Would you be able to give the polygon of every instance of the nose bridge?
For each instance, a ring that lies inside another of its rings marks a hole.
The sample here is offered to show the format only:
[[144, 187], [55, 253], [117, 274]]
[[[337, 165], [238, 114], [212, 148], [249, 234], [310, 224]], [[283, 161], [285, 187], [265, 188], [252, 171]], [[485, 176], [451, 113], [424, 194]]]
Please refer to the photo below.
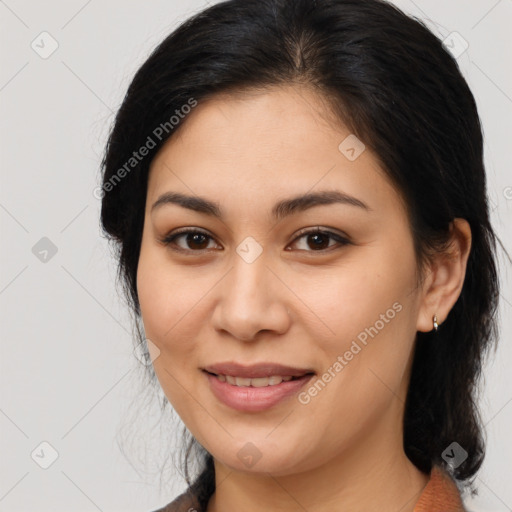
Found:
[[216, 327], [229, 332], [236, 338], [247, 340], [252, 339], [260, 330], [268, 330], [281, 331], [286, 328], [288, 320], [287, 309], [285, 303], [286, 299], [278, 289], [273, 285], [275, 278], [267, 266], [269, 263], [267, 255], [250, 240], [240, 243], [233, 255], [233, 266], [222, 286], [216, 312], [214, 316]]
[[263, 300], [267, 290], [265, 285], [266, 281], [266, 276], [269, 272], [267, 267], [269, 251], [264, 249], [262, 245], [256, 239], [251, 236], [246, 236], [236, 247], [233, 256], [233, 269], [230, 284], [230, 293], [234, 293], [237, 298], [241, 301], [256, 301]]
[[[265, 295], [266, 290], [265, 286], [269, 272], [267, 265], [268, 258], [262, 254], [253, 261], [244, 259], [243, 257], [238, 254], [234, 259], [234, 273], [235, 283], [244, 296], [258, 298], [257, 295]], [[238, 282], [239, 282], [242, 286], [238, 286]]]
[[[237, 248], [237, 253], [233, 259], [233, 269], [231, 277], [228, 284], [228, 289], [224, 298], [230, 301], [242, 308], [244, 305], [252, 309], [252, 316], [261, 308], [268, 299], [269, 289], [267, 279], [270, 272], [267, 267], [267, 257], [262, 253], [253, 259], [252, 249], [249, 245], [249, 251], [241, 256], [239, 252], [242, 245]], [[250, 259], [245, 257], [251, 255]], [[251, 317], [251, 313], [246, 313]]]

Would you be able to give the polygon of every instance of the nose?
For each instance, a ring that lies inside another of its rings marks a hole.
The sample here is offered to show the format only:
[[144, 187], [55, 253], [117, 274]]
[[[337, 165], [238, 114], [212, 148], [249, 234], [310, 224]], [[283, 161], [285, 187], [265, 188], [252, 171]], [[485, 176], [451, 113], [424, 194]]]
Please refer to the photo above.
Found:
[[267, 261], [263, 254], [250, 264], [238, 255], [234, 256], [233, 267], [216, 288], [218, 294], [215, 308], [212, 319], [214, 328], [220, 332], [228, 333], [233, 337], [242, 341], [254, 341], [259, 338], [258, 333], [267, 332], [275, 335], [284, 333], [289, 329], [291, 320], [287, 303], [292, 294], [286, 287], [281, 280], [276, 277], [276, 271], [269, 268]]

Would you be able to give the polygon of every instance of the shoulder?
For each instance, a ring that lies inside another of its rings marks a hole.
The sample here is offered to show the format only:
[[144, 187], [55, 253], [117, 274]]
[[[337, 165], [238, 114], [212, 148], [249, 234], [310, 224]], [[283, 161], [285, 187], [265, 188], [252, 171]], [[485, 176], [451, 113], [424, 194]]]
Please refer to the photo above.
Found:
[[171, 502], [163, 507], [151, 512], [204, 512], [200, 506], [195, 495], [191, 493], [190, 489], [180, 495]]
[[414, 509], [414, 512], [466, 512], [460, 494], [459, 490], [455, 482], [446, 471], [439, 467], [435, 466], [432, 469], [430, 479], [423, 491]]

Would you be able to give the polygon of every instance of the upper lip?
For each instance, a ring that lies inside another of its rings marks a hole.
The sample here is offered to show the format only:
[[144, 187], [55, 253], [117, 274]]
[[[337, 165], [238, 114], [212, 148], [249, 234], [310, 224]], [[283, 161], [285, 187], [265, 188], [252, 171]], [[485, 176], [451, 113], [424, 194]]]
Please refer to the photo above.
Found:
[[255, 378], [275, 376], [287, 376], [300, 377], [307, 374], [314, 373], [312, 369], [300, 368], [283, 365], [269, 362], [265, 362], [246, 366], [232, 362], [222, 362], [204, 367], [203, 370], [217, 375], [221, 374], [224, 375], [251, 378]]

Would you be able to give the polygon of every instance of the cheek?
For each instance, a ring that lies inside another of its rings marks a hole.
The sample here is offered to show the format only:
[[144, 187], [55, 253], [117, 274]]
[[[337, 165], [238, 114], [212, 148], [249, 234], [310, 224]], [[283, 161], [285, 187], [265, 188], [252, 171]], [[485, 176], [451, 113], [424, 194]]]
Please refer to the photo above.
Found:
[[[294, 418], [304, 418], [302, 428], [311, 438], [331, 440], [328, 444], [316, 447], [315, 453], [311, 454], [312, 460], [319, 463], [333, 452], [348, 452], [361, 439], [379, 429], [384, 417], [399, 418], [405, 399], [405, 391], [407, 387], [407, 373], [413, 342], [411, 338], [407, 308], [401, 299], [391, 304], [391, 308], [383, 310], [387, 323], [374, 313], [381, 311], [379, 307], [370, 307], [364, 310], [370, 321], [361, 323], [361, 319], [354, 321], [348, 316], [345, 322], [340, 321], [336, 326], [340, 331], [354, 333], [336, 337], [336, 343], [326, 343], [323, 372], [315, 378], [299, 397], [300, 411]], [[392, 420], [394, 427], [399, 431], [399, 421]], [[313, 422], [306, 419], [314, 418]], [[395, 435], [390, 433], [390, 439]]]
[[184, 390], [190, 387], [190, 368], [186, 369], [184, 364], [194, 352], [195, 344], [193, 333], [187, 320], [192, 309], [197, 300], [190, 288], [184, 287], [176, 272], [171, 271], [168, 264], [163, 264], [159, 255], [153, 253], [142, 246], [137, 273], [137, 288], [142, 318], [146, 337], [158, 347], [159, 352], [153, 363], [154, 370], [164, 394], [182, 418], [188, 418], [190, 406], [190, 398]]
[[177, 267], [171, 265], [164, 251], [160, 248], [156, 248], [143, 241], [137, 271], [137, 289], [141, 312], [147, 336], [153, 336], [159, 344], [166, 344], [166, 340], [171, 340], [175, 331], [186, 325], [185, 319], [198, 301], [199, 292], [193, 281], [183, 277], [183, 271]]
[[301, 402], [322, 416], [333, 421], [346, 417], [348, 410], [352, 426], [362, 425], [384, 408], [399, 394], [406, 383], [406, 374], [415, 336], [415, 314], [417, 309], [415, 287], [415, 265], [412, 252], [398, 253], [382, 251], [375, 261], [363, 258], [348, 267], [350, 271], [329, 274], [326, 279], [317, 281], [318, 286], [308, 288], [305, 283], [301, 290], [309, 290], [308, 303], [314, 305], [314, 310], [329, 328], [321, 338], [311, 329], [310, 335], [321, 349], [323, 353], [324, 372], [316, 386], [306, 389]]
[[197, 309], [201, 304], [193, 286], [185, 285], [180, 273], [169, 265], [168, 261], [162, 261], [162, 256], [158, 252], [147, 249], [142, 246], [137, 273], [137, 288], [142, 318], [146, 337], [159, 348], [159, 355], [153, 362], [155, 371], [165, 393], [170, 398], [176, 384], [172, 376], [178, 377], [179, 382], [183, 380], [183, 376], [179, 376], [183, 367], [183, 363], [194, 350], [197, 338], [194, 326], [189, 320], [193, 314], [197, 314]]
[[[398, 251], [391, 249], [370, 247], [345, 259], [342, 266], [335, 268], [313, 269], [314, 276], [304, 272], [295, 276], [296, 288], [301, 291], [301, 299], [309, 310], [305, 309], [303, 319], [312, 318], [305, 323], [311, 331], [312, 339], [319, 339], [320, 334], [324, 341], [319, 346], [325, 347], [327, 352], [332, 353], [348, 350], [352, 340], [358, 339], [363, 343], [373, 335], [380, 337], [402, 321], [400, 317], [409, 316], [402, 312], [414, 297], [415, 270], [413, 255], [408, 251]], [[396, 333], [396, 338], [400, 339], [400, 335]], [[317, 316], [312, 316], [313, 311]]]

